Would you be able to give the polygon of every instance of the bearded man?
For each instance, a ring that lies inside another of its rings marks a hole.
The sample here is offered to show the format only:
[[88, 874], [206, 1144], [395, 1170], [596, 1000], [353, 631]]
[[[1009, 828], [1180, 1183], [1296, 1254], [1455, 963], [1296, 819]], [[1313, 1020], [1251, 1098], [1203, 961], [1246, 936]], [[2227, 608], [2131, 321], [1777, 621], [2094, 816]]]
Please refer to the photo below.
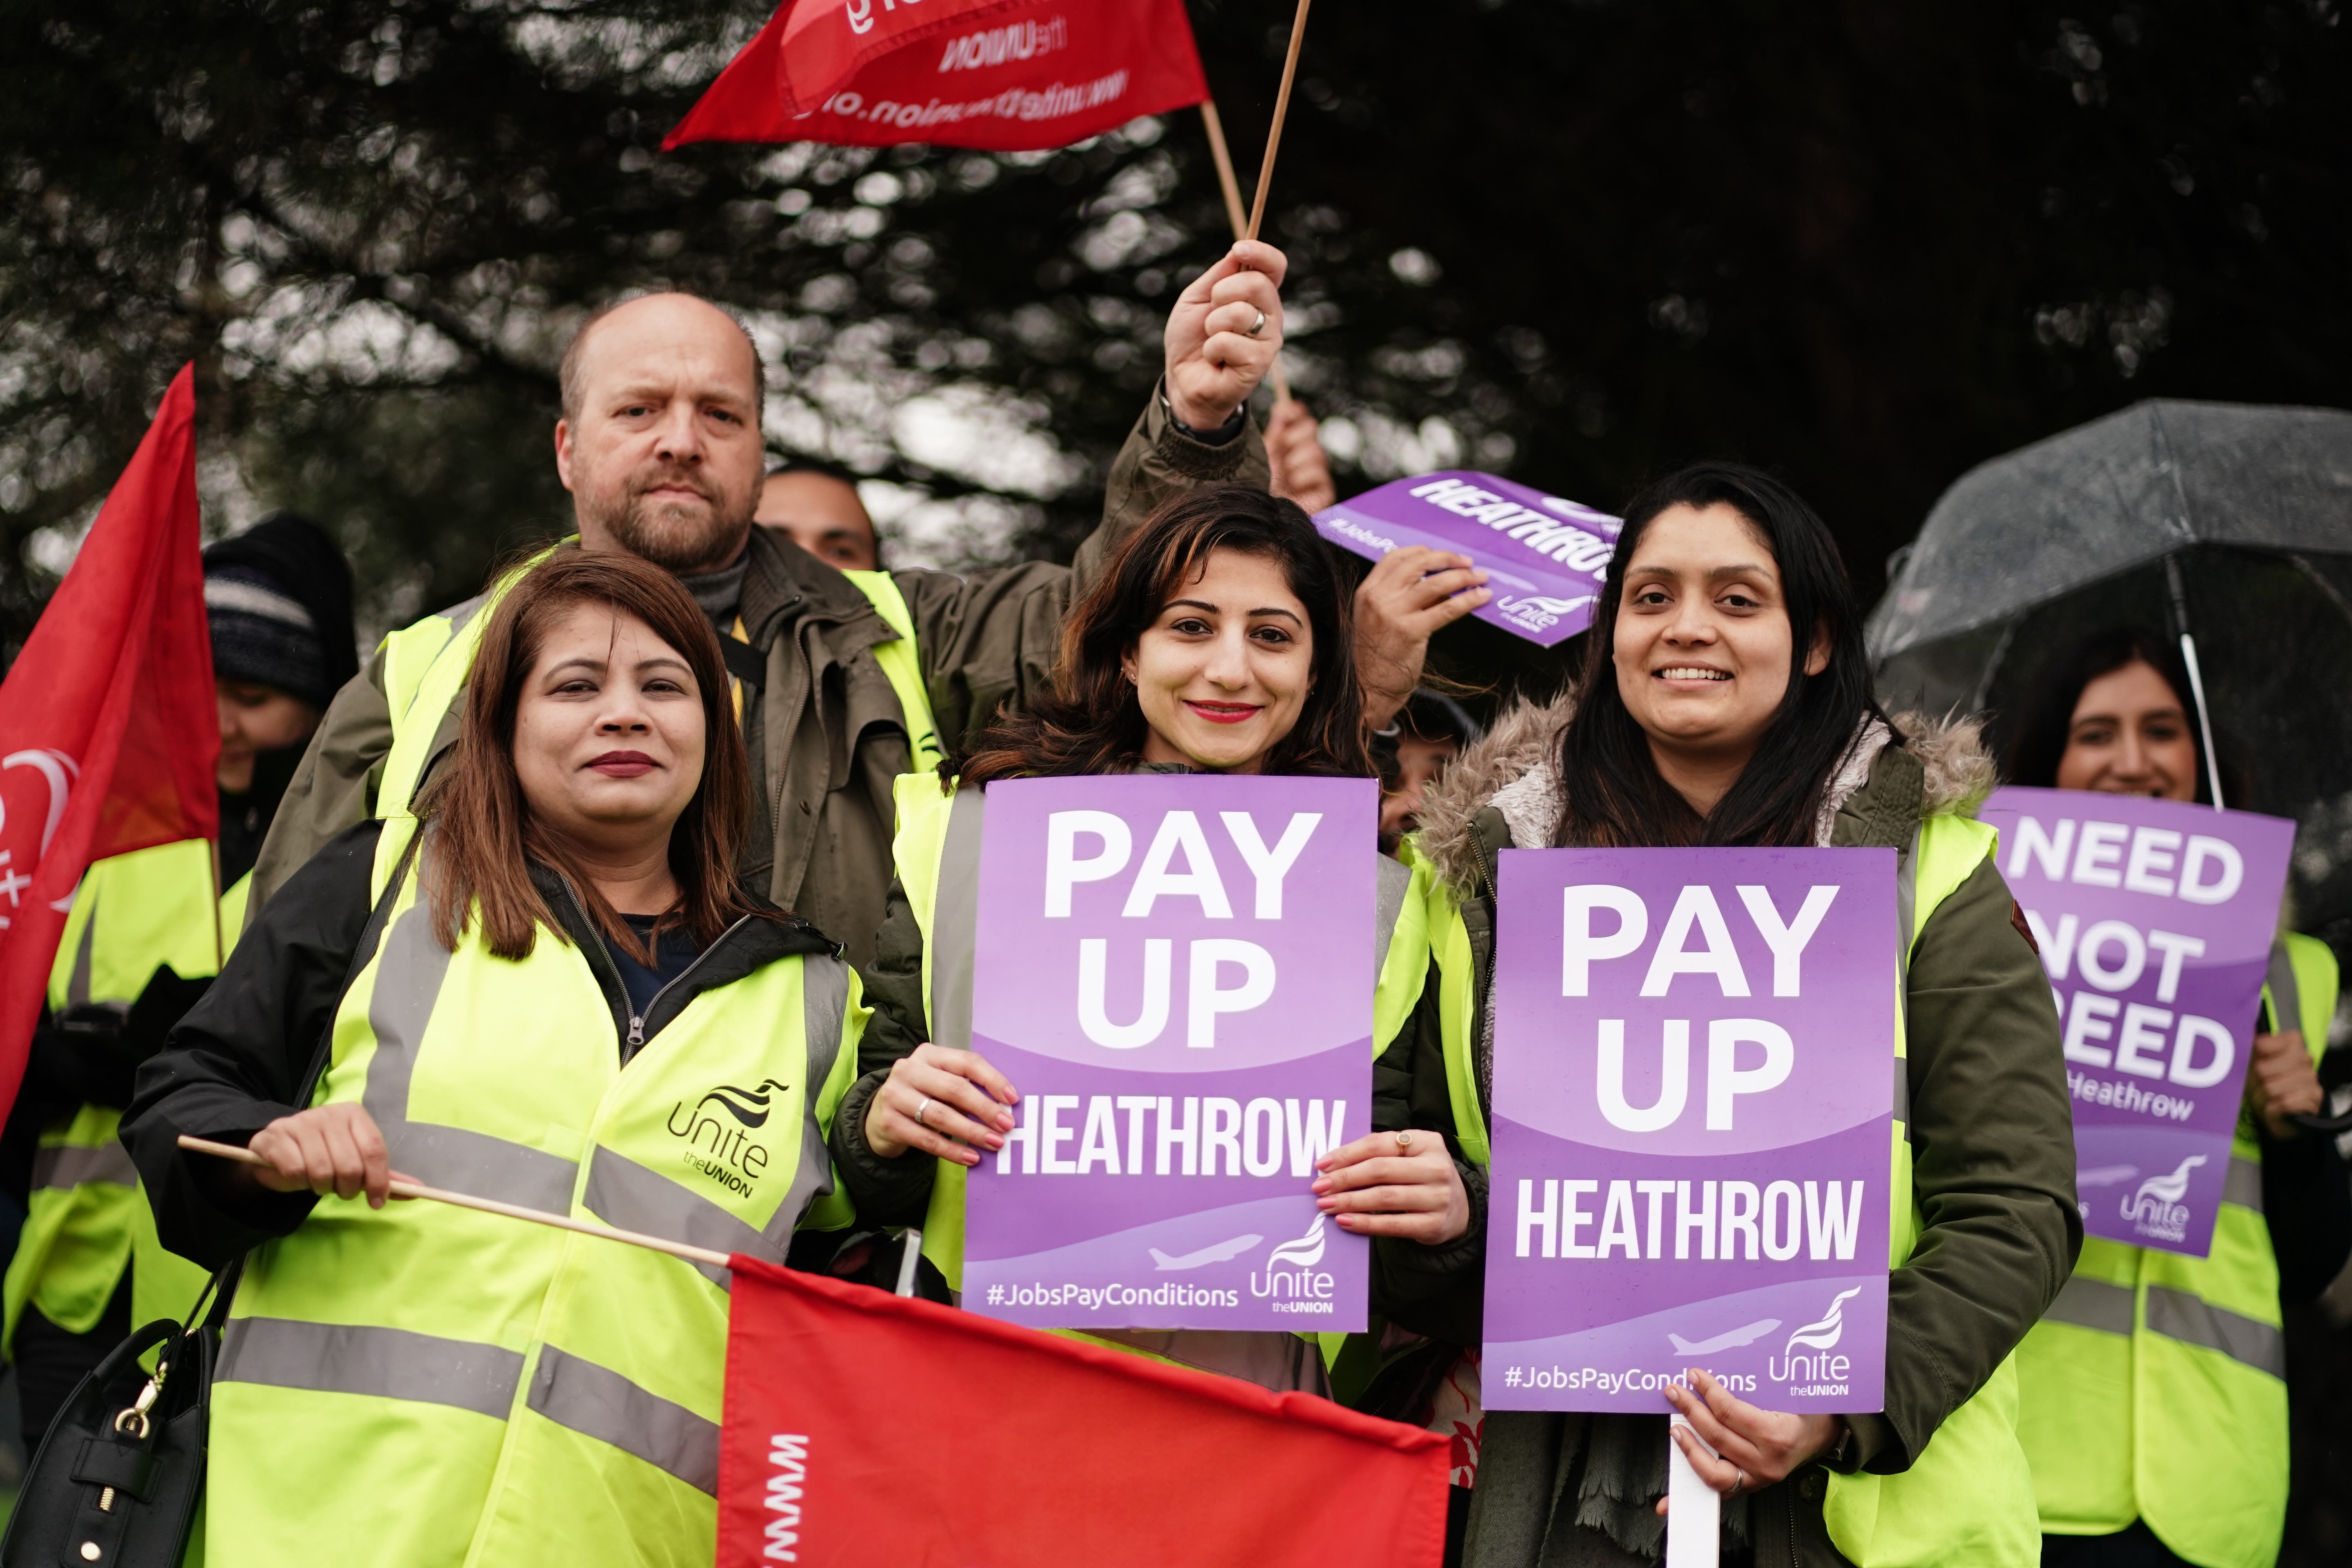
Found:
[[[1238, 245], [1182, 291], [1167, 323], [1164, 376], [1112, 467], [1104, 520], [1068, 568], [1035, 562], [963, 578], [930, 571], [843, 572], [808, 553], [780, 531], [751, 526], [764, 472], [762, 363], [741, 324], [709, 302], [677, 292], [638, 298], [604, 310], [584, 322], [562, 360], [555, 467], [573, 499], [580, 549], [627, 552], [677, 574], [722, 633], [754, 777], [755, 814], [743, 863], [746, 884], [811, 921], [866, 963], [890, 881], [895, 778], [931, 768], [1003, 703], [1024, 703], [1048, 682], [1064, 616], [1122, 538], [1169, 497], [1206, 482], [1268, 482], [1266, 450], [1244, 407], [1281, 347], [1283, 253], [1254, 241]], [[392, 635], [334, 700], [287, 792], [254, 872], [253, 911], [326, 843], [369, 817], [404, 815], [456, 738], [464, 686], [493, 590]], [[1447, 599], [1471, 574], [1388, 572], [1359, 596], [1368, 658], [1385, 657], [1380, 684], [1393, 685], [1401, 652], [1416, 674], [1428, 630], [1473, 606], [1475, 592]]]

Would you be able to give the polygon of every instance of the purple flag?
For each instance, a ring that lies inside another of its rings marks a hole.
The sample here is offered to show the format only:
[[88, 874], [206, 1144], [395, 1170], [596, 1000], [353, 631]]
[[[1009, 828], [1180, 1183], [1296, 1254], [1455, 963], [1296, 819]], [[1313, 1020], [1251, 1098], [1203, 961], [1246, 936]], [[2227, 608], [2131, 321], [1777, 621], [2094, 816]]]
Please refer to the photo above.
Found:
[[1371, 780], [1139, 775], [1006, 781], [989, 786], [982, 835], [972, 1041], [1022, 1090], [1021, 1124], [1004, 1150], [970, 1173], [962, 1301], [965, 1307], [1032, 1326], [1357, 1331], [1365, 1326], [1369, 1244], [1325, 1221], [1309, 1191], [1319, 1155], [1370, 1131], [1378, 786]]
[[1552, 647], [1589, 626], [1622, 521], [1582, 505], [1492, 476], [1468, 471], [1446, 471], [1395, 481], [1328, 508], [1313, 519], [1320, 533], [1342, 547], [1374, 561], [1404, 545], [1418, 544], [1464, 552], [1489, 573], [1493, 597], [1474, 615], [1542, 647]]
[[1507, 850], [1498, 889], [1492, 1192], [1487, 1251], [1484, 1395], [1488, 1408], [1667, 1413], [1663, 1387], [1702, 1367], [1749, 1402], [1779, 1410], [1876, 1411], [1882, 1403], [1890, 1217], [1897, 940], [1891, 849]]
[[2121, 795], [2013, 787], [1996, 792], [1979, 815], [2001, 832], [2001, 868], [2032, 930], [2058, 1005], [2075, 1130], [2078, 1197], [2088, 1233], [2116, 1241], [2202, 1257], [2210, 1251], [2216, 1207], [2224, 1194], [2270, 948], [2276, 931], [2295, 826], [2282, 818]]

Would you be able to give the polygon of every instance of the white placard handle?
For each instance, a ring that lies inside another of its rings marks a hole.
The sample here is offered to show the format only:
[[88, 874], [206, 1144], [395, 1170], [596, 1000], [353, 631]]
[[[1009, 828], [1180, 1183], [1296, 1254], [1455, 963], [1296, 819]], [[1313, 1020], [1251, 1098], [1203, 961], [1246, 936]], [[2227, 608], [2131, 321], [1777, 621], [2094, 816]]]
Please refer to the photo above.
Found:
[[[1667, 1524], [1664, 1568], [1717, 1568], [1721, 1495], [1701, 1479], [1670, 1433], [1667, 1440], [1669, 1474]], [[1678, 1415], [1670, 1417], [1670, 1426], [1697, 1434], [1685, 1418]]]

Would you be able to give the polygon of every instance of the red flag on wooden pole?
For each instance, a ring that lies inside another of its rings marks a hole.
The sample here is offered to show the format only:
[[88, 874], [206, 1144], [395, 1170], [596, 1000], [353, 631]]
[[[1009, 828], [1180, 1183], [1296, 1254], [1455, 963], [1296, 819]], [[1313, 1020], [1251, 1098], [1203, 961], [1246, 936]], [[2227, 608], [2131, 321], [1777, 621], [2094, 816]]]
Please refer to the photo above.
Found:
[[666, 149], [702, 141], [882, 145], [918, 142], [1003, 151], [1050, 149], [1108, 132], [1137, 118], [1203, 102], [1209, 95], [1182, 0], [786, 0], [768, 24], [729, 66], [665, 142]]
[[61, 930], [80, 877], [93, 860], [163, 844], [216, 836], [218, 723], [203, 586], [194, 453], [192, 368], [184, 367], [0, 689], [0, 1109], [13, 1103]]
[[1119, 1563], [1125, 1568], [1307, 1568], [1355, 1561], [1396, 1568], [1437, 1568], [1444, 1552], [1450, 1448], [1440, 1435], [1361, 1415], [1307, 1394], [1275, 1394], [1250, 1384], [735, 1256], [719, 1479], [719, 1568], [791, 1563], [833, 1568], [1013, 1568], [1051, 1563]]

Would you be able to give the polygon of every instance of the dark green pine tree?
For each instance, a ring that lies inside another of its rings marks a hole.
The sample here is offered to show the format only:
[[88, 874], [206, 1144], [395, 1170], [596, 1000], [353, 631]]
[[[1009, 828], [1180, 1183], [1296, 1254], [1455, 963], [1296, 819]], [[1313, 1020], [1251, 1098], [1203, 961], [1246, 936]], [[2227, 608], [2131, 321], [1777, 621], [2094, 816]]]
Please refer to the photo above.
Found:
[[[780, 370], [768, 430], [778, 450], [825, 451], [894, 484], [938, 559], [1063, 553], [1091, 523], [1106, 463], [1152, 382], [1168, 301], [1225, 237], [1198, 120], [1188, 112], [1070, 151], [1032, 155], [657, 145], [763, 12], [721, 0], [29, 0], [0, 11], [0, 641], [14, 646], [177, 363], [196, 361], [215, 524], [278, 504], [320, 514], [352, 548], [375, 626], [469, 592], [497, 552], [564, 526], [549, 455], [555, 354], [579, 311], [620, 291], [674, 283], [740, 307]], [[1830, 515], [1867, 586], [1942, 487], [1971, 462], [2147, 395], [2352, 402], [2352, 316], [2335, 284], [2352, 226], [2352, 133], [2333, 96], [2350, 63], [2336, 0], [2248, 8], [2142, 3], [2078, 18], [2040, 5], [1349, 0], [1315, 13], [1267, 228], [1291, 253], [1295, 383], [1327, 416], [1344, 489], [1439, 463], [1486, 467], [1607, 507], [1649, 473], [1704, 453], [1777, 465]], [[1292, 6], [1285, 0], [1194, 0], [1194, 26], [1246, 181], [1261, 145]]]

